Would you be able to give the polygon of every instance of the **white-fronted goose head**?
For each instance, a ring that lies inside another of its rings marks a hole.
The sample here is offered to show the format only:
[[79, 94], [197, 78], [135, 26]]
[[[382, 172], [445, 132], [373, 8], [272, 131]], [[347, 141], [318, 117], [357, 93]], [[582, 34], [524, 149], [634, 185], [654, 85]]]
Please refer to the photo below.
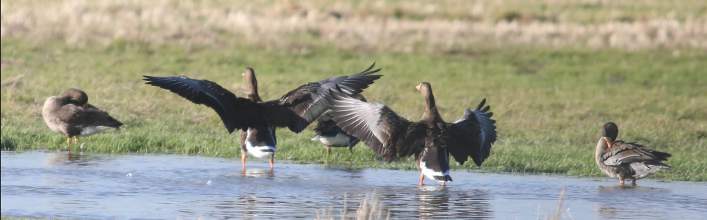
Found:
[[462, 164], [471, 156], [474, 162], [480, 166], [485, 159], [489, 156], [491, 147], [496, 139], [496, 128], [489, 106], [485, 105], [485, 99], [473, 110], [468, 108], [462, 117], [453, 123], [444, 122], [438, 113], [430, 84], [423, 82], [416, 87], [425, 98], [425, 112], [421, 121], [413, 122], [399, 116], [385, 105], [377, 103], [367, 103], [340, 93], [334, 93], [331, 99], [331, 109], [334, 121], [346, 132], [360, 139], [387, 161], [391, 161], [397, 158], [415, 155], [420, 169], [419, 185], [423, 185], [425, 176], [444, 184], [452, 180], [449, 174], [449, 153], [453, 156], [458, 163]]
[[[347, 147], [351, 153], [353, 148], [360, 140], [359, 139], [347, 133], [337, 126], [334, 120], [330, 110], [328, 110], [320, 116], [317, 120], [317, 124], [314, 130], [316, 134], [311, 140], [313, 141], [317, 141], [324, 145], [326, 150], [326, 154], [329, 155], [332, 147]], [[351, 96], [362, 101], [366, 101], [365, 97], [359, 94]]]
[[[263, 149], [268, 148], [273, 151], [270, 162], [272, 168], [275, 145], [275, 127], [287, 127], [295, 133], [299, 133], [324, 112], [330, 108], [327, 99], [333, 92], [341, 92], [345, 94], [352, 95], [360, 93], [382, 75], [375, 74], [381, 69], [374, 69], [374, 64], [368, 68], [358, 73], [348, 76], [333, 77], [316, 82], [307, 83], [287, 93], [278, 99], [269, 101], [261, 102], [258, 93], [255, 72], [252, 68], [247, 68], [243, 74], [244, 80], [244, 88], [247, 98], [239, 97], [215, 83], [207, 80], [197, 80], [182, 76], [162, 77], [144, 76], [147, 84], [169, 90], [197, 104], [203, 104], [209, 106], [217, 112], [229, 133], [237, 129], [242, 130], [241, 139], [243, 152], [251, 152], [248, 148], [248, 140], [252, 140], [251, 146], [267, 146], [256, 149]], [[242, 154], [242, 163], [245, 170], [245, 154]]]
[[242, 88], [247, 98], [248, 98], [256, 102], [260, 102], [262, 101], [259, 95], [258, 91], [258, 87], [257, 80], [256, 78], [254, 69], [250, 67], [249, 67], [242, 73], [243, 81], [243, 86]]
[[52, 96], [47, 98], [43, 104], [42, 113], [43, 118], [48, 127], [53, 131], [60, 133], [67, 137], [67, 147], [70, 147], [70, 142], [72, 138], [76, 144], [78, 141], [78, 136], [86, 136], [101, 132], [110, 128], [118, 128], [124, 124], [112, 117], [106, 112], [88, 104], [88, 97], [85, 92], [79, 89], [72, 88], [67, 90], [60, 96]]
[[667, 153], [653, 150], [637, 143], [633, 143], [617, 140], [618, 132], [618, 128], [616, 124], [612, 122], [604, 123], [602, 130], [602, 134], [595, 148], [595, 160], [600, 170], [609, 176], [619, 179], [619, 184], [623, 185], [625, 180], [630, 179], [635, 186], [637, 180], [663, 169], [668, 169], [671, 167], [664, 163], [671, 155]]

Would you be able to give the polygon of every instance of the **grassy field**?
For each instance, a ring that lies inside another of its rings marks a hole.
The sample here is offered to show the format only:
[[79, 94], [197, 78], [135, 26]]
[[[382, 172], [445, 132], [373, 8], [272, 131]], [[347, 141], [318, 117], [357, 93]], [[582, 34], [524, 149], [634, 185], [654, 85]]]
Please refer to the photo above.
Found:
[[[673, 154], [669, 162], [674, 169], [656, 176], [670, 180], [707, 181], [707, 86], [704, 29], [690, 28], [693, 23], [705, 24], [703, 3], [687, 1], [689, 12], [674, 19], [661, 1], [646, 1], [646, 19], [673, 19], [678, 23], [675, 33], [693, 33], [671, 40], [685, 40], [660, 46], [631, 45], [617, 46], [609, 41], [596, 45], [585, 39], [576, 45], [551, 41], [518, 40], [508, 45], [497, 42], [489, 44], [463, 40], [465, 35], [443, 28], [457, 44], [445, 44], [448, 39], [431, 36], [405, 38], [403, 34], [429, 24], [445, 25], [461, 18], [454, 10], [422, 16], [403, 16], [415, 7], [396, 4], [370, 14], [361, 13], [367, 7], [337, 6], [342, 13], [356, 15], [346, 23], [324, 22], [314, 34], [306, 30], [321, 20], [292, 21], [292, 30], [285, 26], [292, 12], [271, 7], [253, 13], [273, 12], [274, 23], [255, 21], [259, 34], [240, 33], [232, 29], [219, 30], [222, 24], [206, 22], [207, 30], [193, 30], [194, 23], [161, 25], [132, 27], [130, 21], [140, 25], [140, 20], [118, 19], [119, 24], [86, 21], [109, 12], [125, 17], [125, 10], [151, 9], [151, 4], [132, 7], [114, 7], [110, 4], [82, 8], [63, 5], [57, 14], [41, 14], [47, 7], [32, 6], [34, 1], [3, 3], [2, 58], [2, 150], [63, 149], [63, 138], [47, 129], [40, 116], [41, 105], [45, 98], [71, 87], [83, 88], [89, 95], [89, 102], [106, 110], [126, 124], [125, 129], [82, 139], [88, 152], [115, 153], [166, 153], [237, 157], [239, 153], [238, 136], [227, 134], [216, 114], [210, 108], [195, 105], [166, 91], [142, 84], [141, 75], [185, 75], [212, 80], [233, 91], [240, 87], [240, 73], [248, 66], [254, 67], [259, 77], [261, 96], [272, 100], [303, 83], [359, 71], [375, 60], [385, 76], [364, 93], [370, 101], [384, 103], [407, 118], [416, 119], [422, 115], [423, 99], [413, 88], [422, 80], [432, 83], [441, 113], [449, 122], [460, 117], [465, 107], [473, 107], [486, 96], [498, 123], [499, 138], [489, 158], [480, 169], [488, 171], [553, 173], [580, 176], [601, 176], [593, 161], [593, 149], [605, 121], [616, 121], [621, 128], [620, 138], [636, 141]], [[298, 135], [280, 128], [277, 159], [306, 163], [325, 163], [337, 166], [415, 169], [411, 160], [389, 163], [380, 163], [365, 145], [359, 144], [352, 154], [342, 148], [326, 158], [322, 146], [309, 140], [313, 133], [308, 130]], [[607, 14], [640, 17], [633, 9], [619, 5], [599, 5], [594, 15], [575, 18], [561, 14], [556, 21], [531, 21], [545, 25], [573, 25], [586, 28], [613, 24], [618, 18], [607, 18]], [[401, 27], [393, 26], [378, 37], [383, 43], [346, 32], [329, 35], [329, 31], [386, 17], [397, 17]], [[498, 17], [514, 9], [495, 8], [479, 15], [478, 23], [496, 26], [510, 23]], [[75, 9], [87, 13], [69, 22], [85, 29], [67, 28], [55, 22], [70, 18]], [[188, 15], [197, 17], [208, 13], [211, 7], [203, 6]], [[555, 6], [542, 11], [549, 14], [562, 12]], [[538, 6], [519, 14], [538, 14]], [[469, 162], [459, 169], [478, 169]], [[572, 10], [580, 11], [581, 5], [569, 5]], [[16, 19], [24, 13], [33, 19]], [[117, 29], [92, 29], [107, 25]], [[660, 42], [656, 36], [645, 42]], [[619, 21], [633, 25], [641, 21]], [[406, 13], [396, 15], [395, 7]], [[122, 27], [136, 32], [120, 32]], [[188, 7], [178, 3], [177, 8]]]

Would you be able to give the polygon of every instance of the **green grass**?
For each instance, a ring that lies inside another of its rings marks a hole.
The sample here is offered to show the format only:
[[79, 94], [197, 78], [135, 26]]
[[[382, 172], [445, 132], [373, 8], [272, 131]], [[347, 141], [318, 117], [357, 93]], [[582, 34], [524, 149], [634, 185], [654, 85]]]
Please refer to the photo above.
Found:
[[[601, 176], [593, 161], [593, 150], [603, 122], [616, 121], [621, 129], [620, 138], [636, 141], [673, 154], [669, 162], [674, 168], [656, 177], [671, 180], [707, 181], [707, 149], [705, 145], [707, 133], [707, 81], [705, 74], [707, 53], [699, 49], [626, 51], [606, 49], [554, 49], [530, 47], [481, 47], [452, 54], [431, 54], [345, 51], [330, 45], [315, 46], [295, 53], [289, 49], [266, 48], [235, 44], [224, 47], [208, 46], [183, 47], [169, 44], [158, 45], [120, 41], [103, 46], [70, 46], [57, 42], [32, 43], [28, 41], [4, 37], [2, 41], [2, 148], [13, 150], [50, 149], [64, 148], [64, 139], [44, 126], [40, 113], [42, 103], [46, 97], [57, 94], [70, 87], [80, 87], [89, 94], [89, 102], [106, 110], [126, 124], [123, 130], [82, 138], [88, 152], [113, 153], [157, 153], [194, 154], [221, 157], [237, 157], [239, 153], [238, 136], [227, 134], [216, 114], [210, 108], [195, 105], [167, 91], [142, 84], [141, 75], [184, 75], [212, 80], [235, 92], [241, 83], [240, 74], [246, 66], [254, 66], [259, 78], [261, 97], [273, 99], [303, 83], [331, 76], [353, 73], [376, 61], [385, 76], [364, 93], [370, 101], [384, 103], [408, 119], [420, 118], [423, 99], [413, 88], [420, 81], [431, 82], [443, 117], [450, 121], [460, 117], [465, 107], [473, 107], [484, 97], [488, 98], [498, 124], [499, 137], [490, 157], [480, 169], [490, 171], [555, 173], [579, 176]], [[277, 159], [306, 163], [326, 163], [337, 166], [415, 169], [410, 159], [393, 163], [381, 163], [365, 145], [359, 144], [352, 155], [346, 149], [337, 149], [327, 160], [322, 145], [308, 140], [314, 134], [309, 130], [297, 135], [280, 128]], [[468, 163], [459, 169], [479, 169]]]

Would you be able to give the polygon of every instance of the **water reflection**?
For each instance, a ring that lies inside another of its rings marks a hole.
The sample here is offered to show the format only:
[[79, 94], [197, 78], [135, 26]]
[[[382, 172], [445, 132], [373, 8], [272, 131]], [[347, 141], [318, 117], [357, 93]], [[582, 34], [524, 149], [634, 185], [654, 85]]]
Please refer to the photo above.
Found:
[[251, 168], [249, 169], [245, 169], [241, 170], [241, 176], [248, 177], [275, 177], [274, 170], [275, 169], [265, 169]]
[[449, 211], [449, 194], [447, 188], [444, 186], [435, 186], [434, 188], [430, 187], [422, 186], [417, 192], [418, 209], [420, 218], [423, 219], [433, 219], [438, 218], [442, 215], [447, 215]]
[[51, 166], [64, 166], [68, 165], [85, 166], [95, 165], [101, 158], [94, 156], [90, 156], [90, 154], [86, 154], [82, 152], [72, 152], [68, 151], [64, 152], [61, 151], [57, 152], [53, 152], [47, 153], [47, 158], [46, 156], [45, 164]]
[[612, 186], [599, 186], [597, 199], [598, 205], [597, 213], [601, 219], [620, 219], [643, 218], [668, 218], [662, 210], [666, 207], [653, 206], [647, 201], [669, 200], [670, 191], [667, 189], [648, 187], [627, 185], [614, 185]]
[[457, 191], [450, 187], [438, 186], [440, 187], [422, 187], [417, 192], [418, 208], [420, 218], [425, 219], [454, 218], [462, 217], [472, 219], [486, 219], [491, 218], [493, 213], [489, 201], [490, 197], [488, 192], [484, 190], [479, 190], [475, 189], [471, 190]]
[[465, 189], [452, 186], [426, 185], [427, 186], [395, 187], [385, 187], [377, 188], [374, 193], [384, 206], [390, 210], [391, 217], [395, 219], [408, 219], [412, 218], [427, 219], [456, 219], [460, 218], [473, 219], [488, 219], [493, 217], [492, 206], [490, 202], [491, 196], [487, 190], [477, 189]]

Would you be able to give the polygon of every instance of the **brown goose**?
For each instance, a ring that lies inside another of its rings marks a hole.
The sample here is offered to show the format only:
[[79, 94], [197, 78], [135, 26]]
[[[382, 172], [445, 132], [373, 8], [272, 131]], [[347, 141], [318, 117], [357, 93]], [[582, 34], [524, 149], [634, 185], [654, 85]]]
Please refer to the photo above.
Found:
[[62, 134], [67, 137], [66, 143], [69, 150], [70, 148], [72, 137], [74, 144], [78, 143], [78, 136], [86, 136], [101, 132], [110, 128], [118, 128], [124, 124], [112, 117], [106, 112], [95, 107], [95, 106], [88, 104], [88, 97], [84, 91], [74, 88], [70, 88], [64, 92], [61, 96], [52, 96], [47, 98], [43, 104], [42, 113], [43, 118], [46, 124], [51, 130]]
[[437, 110], [431, 86], [428, 82], [422, 82], [416, 88], [425, 97], [426, 105], [422, 120], [413, 122], [399, 116], [386, 106], [381, 104], [369, 103], [337, 93], [332, 96], [331, 107], [334, 120], [344, 131], [360, 139], [388, 162], [400, 157], [415, 155], [420, 171], [419, 185], [423, 185], [425, 176], [438, 181], [443, 185], [452, 180], [449, 174], [449, 154], [451, 154], [459, 164], [463, 164], [471, 156], [474, 162], [479, 166], [489, 156], [492, 144], [496, 141], [496, 133], [495, 120], [491, 119], [490, 107], [485, 105], [485, 98], [475, 110], [467, 109], [463, 117], [453, 123], [448, 123], [443, 120]]
[[352, 95], [360, 93], [382, 75], [375, 75], [381, 69], [373, 69], [375, 64], [361, 72], [350, 76], [333, 77], [317, 82], [311, 82], [303, 85], [289, 92], [277, 100], [262, 102], [258, 94], [255, 72], [249, 67], [243, 75], [247, 97], [243, 98], [237, 96], [213, 82], [206, 80], [197, 80], [181, 76], [161, 77], [145, 76], [145, 80], [148, 84], [169, 90], [197, 104], [203, 104], [209, 106], [217, 112], [229, 133], [237, 129], [242, 129], [241, 138], [242, 151], [241, 158], [243, 167], [245, 171], [246, 153], [261, 158], [269, 157], [270, 166], [272, 169], [274, 162], [274, 155], [276, 148], [275, 127], [287, 127], [297, 134], [329, 108], [327, 97], [334, 91]]
[[595, 160], [599, 168], [607, 175], [611, 177], [618, 177], [620, 185], [624, 185], [625, 179], [631, 179], [634, 186], [637, 180], [663, 169], [668, 169], [671, 167], [664, 163], [672, 154], [653, 150], [639, 144], [626, 142], [616, 139], [618, 135], [618, 128], [616, 124], [612, 122], [608, 122], [603, 127], [603, 135], [599, 140], [596, 146], [595, 155]]
[[[349, 151], [352, 152], [353, 147], [361, 140], [345, 132], [339, 127], [336, 124], [332, 117], [333, 117], [330, 110], [322, 114], [317, 120], [317, 124], [314, 130], [316, 134], [311, 140], [313, 141], [317, 141], [325, 145], [327, 155], [331, 154], [331, 147], [348, 147]], [[351, 96], [365, 102], [366, 100], [362, 95], [359, 94]]]

